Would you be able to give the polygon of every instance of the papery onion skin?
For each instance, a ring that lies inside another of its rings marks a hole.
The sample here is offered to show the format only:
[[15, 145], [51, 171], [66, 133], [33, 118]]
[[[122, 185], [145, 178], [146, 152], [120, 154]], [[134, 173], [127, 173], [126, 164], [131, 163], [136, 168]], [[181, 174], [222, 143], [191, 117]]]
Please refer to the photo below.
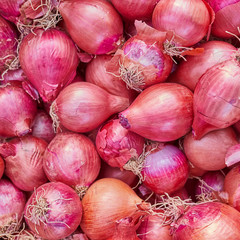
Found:
[[30, 127], [37, 111], [37, 105], [35, 101], [20, 87], [14, 84], [8, 84], [0, 87], [0, 136], [8, 138], [16, 136], [21, 136], [31, 132]]
[[43, 170], [43, 155], [47, 146], [47, 142], [43, 140], [30, 135], [19, 138], [14, 138], [9, 141], [5, 143], [0, 144], [0, 154], [4, 157], [6, 166], [5, 169], [5, 173], [18, 188], [24, 191], [33, 191], [37, 187], [47, 182], [47, 178]]
[[201, 169], [209, 171], [215, 171], [220, 170], [226, 167], [225, 160], [225, 156], [229, 147], [236, 145], [238, 143], [236, 137], [234, 130], [231, 127], [223, 129], [217, 130], [209, 133], [199, 140], [194, 139], [194, 137], [192, 133], [187, 134], [184, 138], [183, 146], [186, 156], [191, 163], [195, 166]]
[[119, 119], [113, 119], [104, 124], [99, 130], [96, 137], [96, 148], [101, 158], [108, 164], [113, 167], [117, 167], [122, 168], [129, 160], [134, 158], [138, 159], [142, 152], [144, 147], [145, 139], [139, 135], [130, 131], [125, 128], [123, 128], [119, 122]]
[[101, 162], [94, 145], [90, 139], [85, 136], [81, 134], [74, 133], [68, 132], [63, 133], [58, 133], [49, 144], [46, 149], [45, 153], [43, 157], [43, 162], [44, 170], [49, 180], [54, 182], [58, 181], [77, 189], [77, 188], [82, 187], [88, 187], [96, 179], [98, 175], [100, 170]]
[[193, 118], [193, 111], [192, 107], [193, 95], [191, 91], [182, 85], [174, 83], [160, 83], [149, 87], [142, 92], [127, 109], [119, 114], [120, 122], [122, 126], [144, 137], [154, 141], [166, 142], [175, 140], [185, 135], [190, 131]]
[[36, 115], [33, 122], [32, 127], [32, 135], [36, 137], [44, 139], [48, 143], [54, 138], [55, 134], [52, 124], [53, 123], [51, 118], [47, 113], [42, 110], [40, 110]]
[[2, 157], [0, 157], [0, 180], [2, 178], [4, 171], [5, 167], [4, 160], [3, 161]]
[[146, 215], [146, 211], [150, 208], [150, 204], [147, 203], [137, 196], [135, 192], [126, 184], [120, 180], [111, 178], [105, 178], [97, 181], [92, 184], [88, 190], [82, 201], [83, 207], [83, 217], [80, 225], [82, 229], [88, 237], [92, 240], [102, 240], [109, 239], [114, 236], [115, 232], [115, 225], [117, 221], [123, 218], [132, 217], [134, 222], [136, 222], [140, 216]]
[[200, 78], [208, 69], [217, 64], [224, 61], [232, 58], [237, 49], [232, 45], [226, 42], [222, 41], [209, 41], [198, 45], [199, 48], [203, 48], [204, 52], [198, 55], [194, 56], [185, 56], [186, 61], [181, 61], [178, 65], [176, 70], [170, 77], [168, 81], [175, 82], [183, 85], [187, 87], [191, 90], [194, 91], [197, 83]]
[[240, 165], [237, 165], [228, 172], [225, 178], [224, 185], [224, 190], [228, 195], [228, 204], [240, 211], [240, 172]]
[[206, 5], [203, 1], [195, 0], [188, 0], [183, 2], [180, 0], [169, 1], [167, 0], [160, 0], [156, 6], [153, 12], [152, 19], [153, 27], [159, 30], [159, 31], [170, 32], [172, 31], [174, 37], [173, 41], [183, 46], [190, 46], [198, 42], [207, 34], [209, 27], [211, 23], [211, 13]]
[[27, 80], [27, 79], [22, 69], [20, 67], [19, 69], [13, 70], [8, 70], [3, 76], [3, 83], [6, 84], [8, 82], [13, 80], [14, 81], [23, 81]]
[[235, 240], [240, 238], [240, 231], [239, 227], [240, 221], [240, 213], [235, 209], [226, 204], [218, 202], [208, 202], [189, 207], [189, 208], [175, 223], [173, 233], [173, 240], [184, 240], [188, 239], [197, 240], [225, 240], [227, 239], [231, 240]]
[[187, 180], [189, 175], [189, 168], [187, 160], [183, 152], [176, 147], [172, 145], [165, 145], [159, 144], [155, 150], [154, 149], [145, 157], [143, 167], [141, 173], [143, 177], [144, 184], [154, 192], [157, 194], [162, 194], [166, 193], [170, 194], [178, 190], [183, 187]]
[[238, 145], [235, 145], [229, 148], [226, 154], [225, 158], [225, 162], [227, 166], [228, 167], [232, 166], [240, 162], [240, 144], [236, 144]]
[[120, 16], [110, 3], [106, 1], [98, 0], [66, 0], [60, 3], [59, 10], [65, 22], [66, 28], [74, 42], [83, 50], [91, 54], [105, 54], [116, 51], [116, 50], [120, 44], [123, 32], [123, 24]]
[[96, 128], [105, 121], [109, 117], [113, 114], [119, 112], [128, 107], [129, 103], [128, 99], [113, 95], [109, 94], [108, 92], [101, 88], [91, 83], [83, 82], [77, 82], [71, 84], [61, 91], [61, 92], [51, 106], [52, 117], [54, 121], [54, 116], [57, 116], [57, 118], [63, 126], [69, 130], [76, 132], [87, 132], [92, 130]]
[[145, 218], [144, 218], [141, 224], [137, 230], [137, 233], [140, 239], [143, 240], [157, 240], [161, 239], [168, 240], [172, 240], [172, 236], [170, 234], [170, 226], [168, 225], [163, 225], [164, 219], [158, 216], [153, 216], [151, 215]]
[[56, 29], [50, 29], [46, 30], [40, 29], [36, 29], [33, 33], [29, 33], [23, 40], [20, 46], [19, 53], [19, 60], [22, 68], [28, 79], [38, 91], [44, 102], [50, 102], [55, 99], [63, 87], [72, 81], [76, 74], [76, 69], [79, 62], [75, 45], [68, 35], [61, 31]]
[[16, 31], [12, 25], [3, 18], [0, 15], [0, 40], [1, 38], [0, 47], [0, 73], [2, 73], [8, 66], [15, 57], [16, 57], [17, 43], [16, 39], [18, 38], [17, 35]]
[[82, 205], [80, 200], [78, 196], [73, 189], [66, 185], [60, 182], [52, 182], [44, 184], [37, 188], [28, 200], [25, 207], [24, 213], [24, 217], [27, 224], [32, 231], [40, 236], [40, 237], [52, 240], [64, 238], [68, 236], [74, 232], [77, 228], [80, 223], [82, 215]]
[[24, 207], [26, 203], [26, 197], [24, 193], [20, 190], [13, 184], [9, 180], [5, 179], [1, 179], [0, 182], [0, 235], [2, 236], [7, 235], [8, 231], [10, 230], [16, 229], [16, 231], [20, 228], [21, 224], [21, 220], [23, 215]]

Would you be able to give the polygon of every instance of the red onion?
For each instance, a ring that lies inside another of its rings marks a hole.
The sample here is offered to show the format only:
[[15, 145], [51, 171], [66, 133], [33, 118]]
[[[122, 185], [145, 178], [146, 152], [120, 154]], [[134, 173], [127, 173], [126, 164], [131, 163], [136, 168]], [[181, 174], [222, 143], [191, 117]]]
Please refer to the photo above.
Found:
[[2, 73], [5, 69], [9, 68], [8, 67], [14, 59], [16, 57], [17, 43], [16, 38], [17, 40], [17, 35], [16, 31], [10, 23], [0, 16], [0, 40], [1, 38], [0, 45], [0, 73]]
[[56, 29], [50, 29], [46, 30], [38, 29], [33, 32], [27, 35], [23, 40], [20, 46], [19, 53], [19, 60], [22, 68], [28, 79], [38, 91], [43, 100], [49, 102], [53, 101], [56, 97], [63, 87], [73, 80], [76, 74], [76, 70], [78, 63], [77, 51], [73, 42], [68, 35], [61, 31]]
[[47, 183], [37, 188], [29, 199], [25, 207], [24, 214], [25, 221], [33, 232], [38, 234], [40, 237], [48, 239], [60, 239], [68, 236], [74, 232], [77, 228], [80, 223], [82, 215], [82, 205], [80, 200], [78, 196], [73, 189], [68, 186], [64, 184], [59, 182], [53, 183]]
[[32, 135], [34, 136], [42, 139], [49, 143], [54, 137], [55, 135], [54, 130], [52, 126], [52, 122], [53, 123], [51, 118], [47, 113], [42, 110], [39, 110], [35, 117], [33, 122], [32, 125]]
[[228, 195], [228, 203], [233, 207], [240, 211], [240, 165], [237, 165], [228, 172], [225, 178], [224, 185], [224, 190]]
[[215, 19], [212, 26], [211, 33], [216, 36], [218, 37], [225, 38], [230, 38], [233, 36], [229, 34], [229, 32], [233, 34], [238, 35], [240, 34], [238, 30], [239, 24], [240, 26], [240, 21], [238, 15], [238, 13], [240, 9], [240, 1], [238, 0], [207, 0], [207, 1], [215, 12]]
[[33, 120], [37, 111], [37, 105], [35, 101], [20, 87], [14, 84], [9, 83], [4, 86], [0, 86], [0, 136], [10, 138], [8, 137], [21, 136], [26, 134], [31, 131], [30, 127]]
[[186, 188], [184, 187], [182, 188], [181, 188], [173, 193], [172, 192], [171, 197], [178, 197], [183, 200], [189, 200], [190, 198], [190, 197]]
[[2, 157], [0, 157], [0, 180], [2, 178], [4, 171], [5, 167], [4, 160], [3, 161]]
[[194, 137], [192, 133], [187, 134], [184, 139], [183, 145], [186, 156], [191, 163], [195, 166], [201, 169], [209, 171], [213, 171], [220, 170], [226, 167], [225, 160], [225, 156], [228, 149], [238, 143], [236, 137], [235, 133], [233, 129], [229, 127], [229, 128], [217, 130], [209, 133], [205, 135], [202, 139], [198, 140], [194, 139]]
[[143, 177], [144, 184], [154, 192], [157, 194], [162, 194], [166, 193], [170, 194], [178, 190], [183, 187], [186, 182], [188, 178], [189, 173], [189, 169], [187, 160], [183, 152], [176, 147], [172, 145], [157, 144], [156, 147], [154, 143], [150, 148], [150, 150], [146, 151], [146, 156], [144, 160], [143, 167], [141, 173]]
[[27, 80], [27, 79], [22, 69], [20, 67], [19, 69], [13, 70], [9, 70], [4, 74], [3, 79], [3, 83], [5, 84], [10, 81], [14, 80], [15, 81], [22, 81], [22, 82], [26, 80]]
[[239, 227], [240, 221], [240, 213], [233, 208], [225, 204], [218, 202], [206, 202], [208, 203], [199, 204], [190, 207], [175, 223], [173, 231], [173, 240], [210, 240], [224, 240], [229, 239], [233, 240], [240, 239], [240, 231]]
[[96, 128], [105, 121], [109, 117], [113, 114], [121, 111], [125, 109], [129, 104], [128, 99], [113, 95], [109, 94], [108, 92], [101, 88], [91, 83], [83, 82], [77, 82], [71, 84], [61, 91], [61, 92], [51, 106], [50, 114], [53, 120], [56, 125], [61, 124], [66, 128], [72, 131], [79, 132], [87, 132], [92, 130]]
[[198, 45], [199, 48], [203, 48], [204, 52], [195, 56], [185, 56], [186, 61], [181, 61], [178, 65], [176, 70], [170, 77], [171, 81], [174, 82], [179, 83], [187, 87], [193, 92], [199, 79], [208, 69], [217, 64], [226, 60], [230, 59], [236, 52], [236, 48], [232, 45], [226, 42], [220, 41], [210, 41], [205, 43]]
[[148, 0], [150, 1], [143, 0], [125, 0], [121, 1], [115, 0], [111, 0], [112, 3], [119, 13], [124, 17], [128, 19], [134, 20], [137, 19], [150, 19], [155, 6], [159, 0]]
[[213, 13], [208, 5], [204, 1], [194, 0], [185, 0], [184, 2], [181, 0], [175, 0], [171, 1], [165, 0], [160, 0], [156, 6], [153, 12], [152, 19], [153, 26], [157, 29], [164, 32], [172, 32], [173, 36], [173, 43], [179, 44], [182, 46], [190, 46], [199, 42], [207, 33], [209, 29], [213, 17]]
[[110, 73], [108, 73], [106, 68], [107, 64], [111, 61], [112, 57], [113, 56], [105, 55], [99, 55], [101, 56], [97, 56], [89, 63], [88, 64], [86, 70], [86, 76], [85, 74], [86, 81], [94, 84], [104, 89], [110, 93], [111, 94], [124, 97], [129, 99], [131, 103], [132, 101], [136, 97], [136, 93], [132, 90], [129, 90], [126, 86], [126, 85], [120, 78], [115, 76]]
[[51, 141], [46, 150], [43, 159], [44, 170], [47, 176], [50, 181], [57, 181], [62, 182], [72, 187], [82, 196], [90, 185], [97, 177], [99, 173], [100, 169], [100, 159], [98, 155], [95, 147], [91, 140], [85, 136], [77, 133], [66, 132], [57, 134], [53, 140]]
[[161, 217], [157, 216], [151, 216], [151, 215], [145, 218], [144, 218], [141, 224], [137, 230], [137, 234], [140, 239], [143, 240], [157, 240], [161, 239], [168, 240], [172, 240], [172, 236], [170, 234], [170, 226], [168, 225], [163, 225], [164, 221], [165, 220]]
[[235, 145], [229, 148], [226, 154], [225, 158], [225, 162], [228, 167], [240, 162], [240, 144], [236, 144], [238, 145]]
[[197, 176], [201, 176], [207, 171], [205, 170], [204, 170], [195, 166], [189, 161], [190, 172], [190, 176], [194, 176], [192, 177]]
[[85, 234], [92, 240], [111, 239], [115, 234], [117, 225], [119, 220], [126, 218], [131, 217], [134, 224], [132, 228], [136, 230], [137, 226], [136, 224], [140, 217], [146, 215], [151, 206], [136, 195], [134, 191], [126, 184], [118, 179], [109, 178], [105, 178], [97, 181], [92, 184], [88, 190], [82, 201], [83, 207], [83, 217], [80, 225]]
[[112, 74], [119, 77], [126, 83], [128, 87], [133, 89], [139, 91], [152, 85], [157, 83], [164, 82], [170, 74], [172, 67], [173, 61], [169, 55], [165, 54], [162, 41], [166, 39], [166, 34], [158, 31], [152, 28], [145, 23], [140, 22], [136, 20], [135, 25], [137, 29], [137, 35], [131, 38], [124, 44], [122, 49], [117, 51], [112, 59], [108, 65], [107, 70]]
[[10, 181], [5, 179], [1, 179], [0, 182], [0, 238], [4, 239], [8, 239], [12, 236], [11, 235], [17, 232], [21, 225], [23, 215], [24, 207], [26, 202], [26, 198], [23, 192], [13, 185]]
[[240, 75], [239, 61], [237, 56], [230, 60], [225, 61], [212, 67], [202, 75], [195, 89], [194, 94], [194, 103], [193, 101], [194, 111], [195, 115], [194, 116], [193, 129], [196, 140], [202, 137], [207, 133], [215, 129], [225, 128], [233, 124], [239, 120], [240, 112], [240, 98], [239, 100], [240, 92], [240, 83], [239, 79]]
[[115, 51], [120, 46], [122, 38], [123, 30], [123, 24], [121, 18], [117, 12], [110, 3], [104, 0], [65, 0], [60, 3], [59, 10], [65, 22], [67, 30], [74, 41], [81, 49], [91, 54], [104, 54], [109, 53]]
[[190, 131], [193, 117], [192, 103], [193, 99], [192, 100], [193, 95], [191, 91], [182, 85], [173, 83], [160, 83], [149, 87], [142, 92], [127, 109], [119, 114], [120, 122], [122, 126], [142, 136], [151, 140], [165, 142], [175, 140], [183, 136]]
[[240, 119], [239, 121], [234, 124], [233, 123], [233, 128], [234, 128], [238, 136], [239, 134], [240, 136]]
[[124, 182], [129, 185], [129, 186], [134, 187], [137, 185], [138, 179], [137, 181], [137, 176], [131, 171], [126, 170], [122, 169], [121, 171], [118, 167], [112, 167], [108, 165], [108, 164], [103, 161], [102, 160], [100, 172], [98, 177], [99, 179], [104, 178], [115, 178], [120, 180]]
[[137, 134], [127, 130], [127, 129], [123, 128], [119, 122], [119, 119], [115, 119], [108, 122], [100, 128], [96, 137], [96, 148], [101, 158], [112, 167], [117, 167], [121, 168], [131, 159], [137, 159], [141, 154], [143, 150], [145, 139]]
[[28, 135], [30, 136], [26, 136], [19, 138], [14, 138], [8, 142], [0, 144], [0, 154], [4, 157], [6, 165], [5, 169], [5, 173], [11, 180], [14, 184], [16, 186], [20, 189], [26, 191], [33, 191], [37, 187], [47, 182], [46, 176], [43, 170], [43, 160], [42, 158], [48, 143], [41, 139]]

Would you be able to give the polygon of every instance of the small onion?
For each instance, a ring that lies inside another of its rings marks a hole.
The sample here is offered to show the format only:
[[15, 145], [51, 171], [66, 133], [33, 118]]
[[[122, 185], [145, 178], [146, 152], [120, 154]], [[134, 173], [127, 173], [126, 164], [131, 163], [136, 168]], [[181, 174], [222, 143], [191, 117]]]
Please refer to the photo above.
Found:
[[60, 239], [68, 236], [74, 232], [77, 228], [80, 223], [82, 215], [82, 205], [80, 200], [77, 194], [68, 186], [64, 184], [59, 182], [49, 183], [44, 184], [37, 188], [28, 200], [25, 207], [24, 213], [24, 217], [27, 224], [33, 232], [39, 235], [40, 237], [53, 240], [56, 239]]
[[19, 138], [14, 138], [9, 141], [5, 143], [0, 144], [0, 154], [4, 157], [6, 166], [5, 169], [5, 173], [18, 188], [24, 191], [33, 191], [37, 187], [47, 182], [47, 178], [43, 170], [43, 155], [47, 146], [47, 142], [43, 140], [30, 135]]
[[120, 16], [110, 3], [104, 0], [67, 0], [60, 2], [59, 10], [65, 22], [66, 28], [74, 42], [83, 50], [91, 54], [106, 54], [114, 51], [118, 48], [121, 43], [122, 36], [123, 32], [123, 24]]
[[129, 104], [128, 99], [110, 94], [103, 89], [91, 83], [85, 82], [76, 82], [71, 84], [61, 91], [61, 92], [52, 104], [50, 112], [53, 120], [56, 125], [60, 124], [59, 123], [69, 130], [76, 132], [87, 132], [92, 130], [96, 128], [105, 121], [109, 117], [113, 114], [126, 109]]
[[19, 60], [22, 68], [28, 79], [37, 90], [44, 101], [49, 102], [53, 101], [64, 86], [73, 80], [76, 74], [76, 69], [79, 62], [75, 45], [68, 35], [61, 31], [56, 29], [50, 29], [46, 30], [38, 29], [33, 32], [28, 34], [23, 40], [20, 46], [19, 53]]
[[175, 140], [185, 135], [190, 131], [193, 118], [193, 112], [192, 108], [193, 94], [189, 89], [179, 84], [173, 83], [160, 83], [149, 87], [139, 94], [132, 104], [125, 110], [119, 114], [120, 122], [122, 126], [144, 137], [154, 141], [166, 142]]
[[37, 111], [37, 105], [35, 101], [20, 87], [14, 84], [7, 83], [9, 84], [4, 85], [0, 87], [0, 136], [10, 138], [8, 137], [21, 136], [31, 132], [30, 127]]
[[201, 169], [209, 171], [215, 171], [220, 170], [226, 167], [225, 160], [225, 156], [228, 149], [238, 143], [236, 137], [234, 130], [231, 127], [223, 129], [217, 130], [209, 133], [199, 140], [194, 139], [194, 137], [192, 133], [187, 134], [184, 138], [183, 147], [184, 147], [184, 151], [189, 161], [195, 166]]
[[23, 215], [24, 207], [26, 202], [26, 198], [25, 194], [14, 185], [8, 180], [4, 179], [1, 179], [0, 182], [0, 237], [4, 239], [9, 239], [10, 235], [18, 231], [21, 225]]
[[117, 167], [122, 168], [129, 160], [134, 158], [137, 159], [141, 154], [143, 150], [145, 139], [137, 134], [127, 130], [126, 128], [123, 128], [119, 122], [119, 119], [115, 119], [109, 121], [100, 128], [97, 134], [96, 139], [96, 148], [101, 158], [112, 167]]
[[5, 167], [4, 160], [3, 161], [2, 157], [0, 157], [0, 180], [2, 178], [4, 171]]
[[95, 147], [91, 140], [85, 136], [81, 134], [74, 133], [68, 132], [63, 133], [58, 133], [53, 139], [47, 147], [45, 153], [43, 157], [43, 162], [44, 170], [47, 176], [50, 181], [57, 181], [62, 182], [74, 188], [78, 194], [82, 196], [90, 185], [97, 177], [99, 173], [101, 163]]

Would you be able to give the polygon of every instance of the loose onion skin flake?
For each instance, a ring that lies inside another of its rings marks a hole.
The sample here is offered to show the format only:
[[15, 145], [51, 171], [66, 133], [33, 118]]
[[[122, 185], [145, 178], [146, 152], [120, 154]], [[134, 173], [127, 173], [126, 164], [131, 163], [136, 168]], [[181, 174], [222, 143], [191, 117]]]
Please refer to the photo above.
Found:
[[77, 228], [80, 223], [82, 215], [82, 205], [80, 200], [78, 196], [73, 189], [66, 185], [60, 182], [53, 183], [47, 183], [42, 185], [36, 189], [27, 202], [24, 212], [24, 217], [27, 224], [32, 231], [40, 236], [40, 237], [51, 240], [64, 238], [68, 236], [74, 232]]

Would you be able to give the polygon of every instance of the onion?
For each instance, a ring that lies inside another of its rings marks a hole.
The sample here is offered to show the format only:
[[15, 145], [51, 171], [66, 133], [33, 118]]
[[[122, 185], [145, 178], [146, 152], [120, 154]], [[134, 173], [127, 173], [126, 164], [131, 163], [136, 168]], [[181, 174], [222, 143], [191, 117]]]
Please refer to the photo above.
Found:
[[184, 151], [189, 161], [195, 166], [201, 169], [209, 171], [213, 171], [220, 170], [226, 167], [225, 160], [225, 156], [228, 149], [238, 143], [236, 137], [235, 133], [233, 129], [229, 127], [229, 128], [217, 130], [209, 133], [205, 135], [202, 139], [198, 140], [194, 139], [194, 137], [192, 133], [187, 134], [184, 139], [183, 145], [184, 147]]
[[240, 144], [236, 144], [238, 145], [235, 145], [229, 148], [226, 154], [225, 158], [225, 162], [228, 167], [240, 162]]
[[115, 178], [120, 180], [124, 182], [130, 186], [133, 187], [135, 187], [138, 181], [137, 180], [137, 176], [131, 171], [126, 170], [122, 169], [121, 170], [117, 167], [112, 167], [108, 165], [108, 164], [103, 161], [102, 160], [100, 172], [98, 177], [99, 179], [104, 178]]
[[127, 109], [120, 113], [119, 115], [122, 126], [142, 136], [151, 140], [165, 142], [175, 140], [183, 136], [190, 131], [193, 117], [192, 102], [192, 92], [182, 85], [173, 83], [160, 83], [149, 87], [142, 92]]
[[74, 42], [83, 50], [91, 54], [104, 54], [116, 51], [116, 49], [120, 46], [122, 38], [123, 30], [123, 24], [121, 18], [117, 12], [110, 3], [104, 0], [65, 0], [60, 3], [59, 10], [65, 22], [66, 28]]
[[150, 19], [155, 6], [159, 0], [151, 0], [147, 1], [143, 0], [124, 0], [120, 2], [121, 1], [115, 0], [111, 0], [112, 3], [119, 13], [124, 17], [128, 19], [134, 20], [137, 19]]
[[228, 172], [225, 178], [224, 185], [224, 190], [228, 195], [228, 203], [233, 207], [240, 211], [240, 165], [237, 165]]
[[186, 61], [181, 61], [178, 66], [175, 72], [171, 75], [169, 80], [173, 82], [179, 83], [187, 87], [193, 92], [199, 79], [208, 69], [217, 64], [226, 60], [230, 59], [236, 51], [236, 48], [232, 45], [226, 42], [220, 41], [210, 41], [205, 43], [199, 44], [198, 47], [204, 49], [204, 53], [194, 56], [185, 56]]
[[59, 182], [53, 183], [47, 183], [42, 185], [36, 189], [27, 202], [25, 208], [24, 213], [24, 217], [27, 224], [33, 232], [38, 234], [40, 237], [48, 239], [60, 239], [66, 237], [74, 232], [77, 228], [80, 223], [82, 215], [82, 205], [80, 200], [77, 194], [68, 186], [64, 184]]
[[181, 188], [173, 193], [172, 192], [171, 197], [178, 197], [183, 200], [189, 200], [190, 198], [189, 194], [188, 193], [186, 188], [184, 187], [182, 188]]
[[5, 84], [10, 81], [14, 80], [15, 81], [20, 81], [22, 82], [27, 80], [27, 79], [22, 69], [20, 67], [19, 69], [13, 70], [9, 70], [4, 74], [3, 79], [3, 83]]
[[233, 34], [239, 35], [238, 26], [239, 28], [240, 23], [239, 16], [238, 18], [238, 13], [240, 9], [240, 1], [238, 0], [230, 0], [226, 1], [218, 0], [207, 0], [207, 1], [215, 12], [215, 19], [212, 26], [211, 33], [216, 36], [218, 37], [225, 38], [229, 38], [233, 37], [229, 34], [229, 32]]
[[20, 46], [19, 53], [19, 60], [22, 68], [28, 79], [38, 91], [43, 100], [43, 101], [50, 102], [54, 100], [63, 87], [73, 80], [76, 74], [76, 70], [78, 63], [77, 51], [73, 42], [68, 35], [61, 31], [56, 29], [50, 29], [46, 30], [38, 29], [27, 35], [23, 40]]
[[95, 147], [91, 140], [85, 136], [81, 134], [74, 133], [68, 132], [57, 134], [48, 146], [46, 150], [43, 158], [43, 162], [44, 170], [47, 176], [50, 181], [57, 181], [62, 182], [74, 188], [78, 194], [82, 197], [86, 190], [90, 185], [97, 177], [99, 173], [101, 163]]
[[35, 117], [33, 122], [32, 125], [32, 135], [34, 136], [42, 139], [49, 143], [54, 137], [55, 135], [54, 130], [52, 126], [52, 122], [53, 123], [51, 118], [47, 113], [42, 110], [39, 110]]
[[171, 71], [173, 62], [170, 56], [166, 54], [163, 48], [163, 42], [166, 38], [166, 34], [158, 31], [152, 28], [145, 23], [140, 22], [136, 20], [135, 25], [137, 29], [137, 35], [131, 38], [123, 45], [122, 49], [117, 51], [107, 67], [108, 72], [115, 76], [119, 76], [127, 85], [128, 87], [133, 89], [139, 91], [146, 88], [151, 85], [165, 81], [169, 75]]
[[0, 180], [2, 178], [4, 171], [5, 167], [4, 160], [3, 161], [2, 157], [0, 157]]
[[240, 133], [240, 120], [234, 124], [233, 123], [233, 127], [239, 137]]
[[209, 202], [201, 204], [191, 207], [175, 222], [173, 232], [173, 240], [209, 240], [227, 240], [225, 239], [233, 240], [240, 239], [240, 231], [239, 227], [240, 221], [240, 213], [233, 208], [225, 204], [218, 202]]
[[201, 176], [207, 171], [205, 170], [204, 170], [195, 166], [189, 161], [190, 172], [190, 176], [194, 176], [192, 177], [197, 176]]
[[137, 226], [136, 224], [139, 219], [142, 216], [146, 215], [148, 210], [150, 209], [150, 204], [145, 202], [135, 194], [135, 193], [128, 185], [121, 181], [117, 179], [109, 178], [105, 178], [97, 181], [92, 184], [88, 190], [82, 201], [83, 207], [83, 217], [80, 225], [85, 234], [92, 240], [96, 240], [111, 239], [115, 234], [117, 225], [119, 220], [130, 217], [132, 218], [132, 222], [136, 225], [130, 227], [136, 230]]
[[194, 0], [185, 0], [184, 2], [181, 0], [175, 0], [171, 1], [165, 0], [160, 0], [156, 6], [153, 12], [152, 19], [153, 27], [161, 31], [166, 32], [172, 32], [174, 38], [168, 40], [173, 40], [173, 43], [178, 45], [185, 46], [190, 46], [199, 42], [207, 33], [211, 24], [213, 16], [213, 13], [208, 5], [204, 1]]
[[16, 31], [10, 23], [8, 23], [5, 19], [0, 16], [0, 40], [1, 38], [0, 47], [0, 73], [1, 73], [6, 69], [7, 69], [16, 56], [17, 44], [17, 40], [16, 42], [17, 36], [17, 35]]
[[26, 200], [25, 194], [12, 184], [9, 180], [3, 179], [1, 179], [0, 182], [0, 237], [3, 239], [9, 239], [12, 235], [18, 231], [21, 225], [22, 221], [23, 213]]
[[189, 169], [187, 160], [184, 154], [176, 147], [172, 145], [157, 144], [157, 147], [155, 143], [151, 146], [150, 144], [150, 149], [146, 151], [146, 156], [143, 163], [143, 167], [141, 173], [143, 177], [144, 184], [150, 189], [157, 194], [162, 194], [166, 193], [170, 194], [178, 190], [184, 186], [188, 178], [189, 173]]
[[204, 136], [208, 132], [216, 129], [225, 128], [232, 125], [239, 120], [240, 112], [240, 98], [239, 100], [240, 93], [240, 83], [239, 79], [240, 75], [239, 61], [237, 56], [231, 60], [227, 60], [212, 67], [207, 71], [203, 74], [198, 83], [194, 92], [194, 99], [193, 103], [195, 116], [194, 116], [193, 127], [195, 138], [199, 139]]
[[119, 77], [115, 77], [115, 76], [107, 72], [106, 65], [111, 61], [112, 57], [113, 56], [105, 55], [99, 55], [101, 56], [96, 56], [91, 62], [87, 64], [86, 72], [85, 75], [86, 81], [94, 84], [104, 89], [110, 93], [111, 94], [124, 97], [129, 99], [130, 102], [132, 102], [136, 96], [136, 94], [133, 90], [129, 90], [126, 86], [126, 85]]
[[114, 119], [109, 121], [100, 128], [97, 134], [96, 139], [96, 148], [101, 158], [112, 167], [117, 167], [121, 168], [131, 159], [137, 159], [141, 154], [143, 150], [145, 139], [137, 134], [127, 130], [127, 129], [123, 128], [119, 122], [119, 119]]
[[4, 157], [6, 165], [5, 170], [5, 174], [9, 177], [16, 187], [24, 191], [33, 191], [37, 187], [47, 182], [46, 176], [43, 170], [43, 161], [42, 157], [47, 146], [47, 143], [43, 140], [30, 135], [19, 138], [14, 138], [8, 142], [0, 144], [0, 154]]
[[101, 88], [91, 83], [83, 82], [77, 82], [71, 84], [61, 91], [61, 92], [53, 103], [52, 103], [50, 112], [53, 120], [56, 125], [61, 124], [69, 130], [77, 132], [87, 132], [92, 130], [96, 128], [105, 121], [109, 117], [113, 114], [121, 111], [125, 109], [129, 104], [128, 99], [113, 95], [109, 94], [108, 92]]
[[168, 225], [164, 225], [164, 220], [162, 217], [156, 216], [151, 216], [151, 215], [145, 218], [144, 218], [141, 224], [137, 230], [137, 234], [140, 239], [143, 240], [157, 240], [161, 239], [168, 240], [172, 240], [172, 236], [170, 234], [170, 226]]
[[14, 84], [9, 83], [5, 85], [0, 87], [0, 136], [10, 138], [8, 137], [21, 136], [31, 132], [30, 126], [34, 118], [37, 111], [37, 105], [35, 101], [20, 87]]

